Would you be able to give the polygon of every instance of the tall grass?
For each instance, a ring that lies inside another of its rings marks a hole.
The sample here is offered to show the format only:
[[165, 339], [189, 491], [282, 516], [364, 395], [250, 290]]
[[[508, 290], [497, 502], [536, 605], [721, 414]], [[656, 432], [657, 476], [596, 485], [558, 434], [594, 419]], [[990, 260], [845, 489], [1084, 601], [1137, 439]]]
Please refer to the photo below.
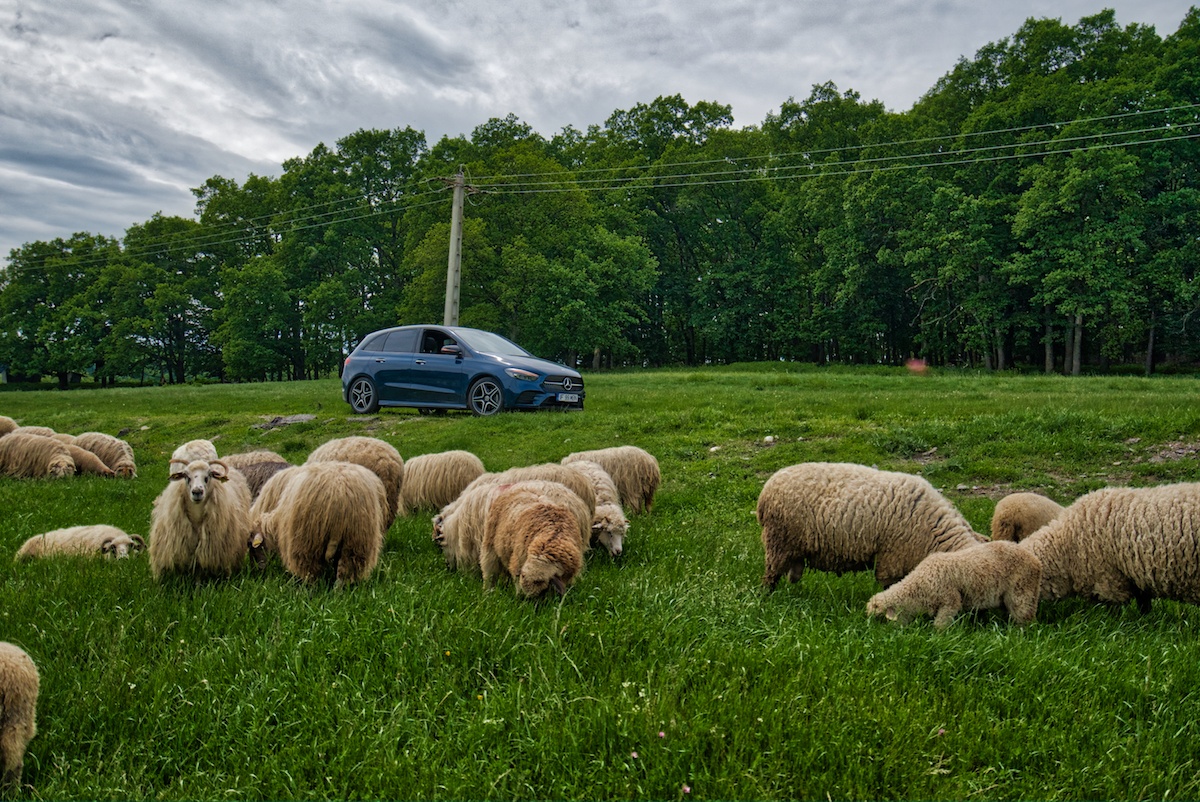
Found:
[[[956, 502], [979, 530], [986, 531], [996, 497], [1031, 488], [1065, 502], [1097, 486], [1197, 480], [1200, 384], [1189, 378], [1061, 378], [745, 365], [590, 376], [584, 413], [420, 416], [405, 410], [353, 417], [334, 382], [0, 394], [0, 414], [65, 431], [123, 433], [139, 457], [138, 479], [0, 480], [0, 564], [27, 536], [61, 526], [102, 521], [144, 534], [174, 446], [194, 437], [214, 438], [222, 453], [269, 447], [298, 462], [328, 438], [358, 433], [383, 437], [406, 455], [469, 448], [492, 470], [560, 458], [569, 452], [630, 442], [657, 454], [665, 478], [651, 514], [635, 516], [621, 561], [593, 552], [579, 581], [561, 602], [532, 603], [445, 569], [424, 515], [397, 521], [373, 579], [344, 592], [300, 586], [276, 567], [221, 582], [152, 581], [144, 556], [123, 562], [72, 560], [9, 565], [0, 581], [0, 638], [23, 645], [42, 670], [38, 733], [26, 758], [26, 795], [43, 799], [472, 798], [1195, 798], [1200, 795], [1200, 608], [1157, 600], [1148, 616], [1073, 599], [1042, 606], [1036, 623], [1019, 630], [994, 613], [967, 616], [942, 633], [923, 620], [903, 629], [867, 621], [864, 603], [877, 588], [871, 575], [813, 573], [768, 595], [759, 590], [763, 555], [753, 509], [764, 480], [780, 467], [807, 460], [851, 461], [924, 474]], [[309, 422], [262, 429], [274, 416], [315, 414]]]

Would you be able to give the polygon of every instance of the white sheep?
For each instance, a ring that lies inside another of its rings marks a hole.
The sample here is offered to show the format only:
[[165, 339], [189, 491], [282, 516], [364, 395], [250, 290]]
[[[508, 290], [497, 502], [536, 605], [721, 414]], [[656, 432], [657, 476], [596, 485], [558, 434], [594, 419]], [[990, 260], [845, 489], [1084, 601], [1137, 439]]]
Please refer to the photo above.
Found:
[[877, 580], [885, 588], [900, 580], [930, 553], [957, 550], [984, 542], [958, 510], [924, 478], [906, 473], [882, 471], [855, 463], [801, 463], [779, 470], [766, 481], [756, 506], [765, 554], [764, 586], [771, 589], [785, 572], [792, 583], [798, 581], [806, 567], [840, 573], [874, 568]]
[[1047, 497], [1033, 492], [1021, 492], [1008, 495], [999, 500], [994, 510], [990, 528], [992, 539], [1019, 542], [1058, 516], [1066, 508]]
[[0, 415], [0, 438], [8, 434], [17, 429], [19, 425], [15, 420], [7, 416]]
[[36, 734], [36, 707], [40, 679], [36, 665], [24, 650], [8, 642], [0, 642], [0, 771], [0, 792], [20, 788], [25, 753], [28, 744]]
[[50, 437], [14, 432], [0, 438], [0, 475], [18, 478], [59, 478], [73, 476], [76, 472], [76, 465], [71, 456], [68, 446]]
[[170, 458], [170, 462], [182, 462], [186, 464], [196, 460], [202, 460], [210, 462], [217, 460], [218, 456], [217, 450], [211, 440], [203, 439], [194, 439], [177, 447]]
[[49, 437], [53, 438], [57, 434], [55, 430], [49, 427], [36, 425], [24, 425], [18, 427], [10, 433], [17, 434], [27, 434], [45, 437]]
[[91, 452], [60, 439], [59, 442], [64, 443], [75, 465], [77, 473], [96, 475], [107, 477], [113, 477], [117, 474], [110, 468], [97, 456]]
[[127, 442], [116, 437], [99, 432], [87, 432], [76, 435], [74, 445], [89, 451], [99, 457], [118, 477], [133, 478], [137, 475], [133, 449]]
[[190, 463], [172, 462], [169, 484], [155, 500], [152, 512], [149, 550], [151, 569], [156, 581], [171, 572], [228, 576], [241, 566], [246, 558], [250, 533], [250, 491], [244, 479], [237, 471], [231, 471], [220, 461], [197, 460]]
[[399, 505], [399, 514], [405, 516], [417, 509], [439, 510], [454, 501], [471, 482], [486, 472], [480, 458], [466, 450], [452, 450], [443, 452], [418, 455], [407, 460], [404, 465], [404, 472]]
[[375, 473], [383, 483], [388, 496], [388, 514], [385, 530], [391, 527], [398, 514], [399, 502], [404, 474], [404, 463], [397, 449], [387, 442], [377, 438], [358, 436], [349, 436], [328, 441], [313, 451], [306, 460], [308, 464], [330, 461], [339, 461], [357, 464], [367, 468]]
[[1020, 543], [1042, 562], [1041, 600], [1056, 600], [1073, 593], [1120, 605], [1134, 598], [1143, 612], [1149, 612], [1152, 598], [1166, 598], [1200, 605], [1200, 483], [1181, 483], [1140, 488], [1105, 488], [1086, 494], [1067, 507], [1061, 514]]
[[480, 568], [479, 557], [487, 514], [491, 500], [503, 485], [485, 482], [472, 482], [455, 501], [443, 508], [433, 519], [433, 540], [441, 549], [448, 569], [477, 574]]
[[570, 454], [562, 460], [563, 465], [579, 460], [586, 460], [600, 464], [614, 481], [619, 492], [622, 503], [634, 513], [649, 512], [662, 477], [659, 466], [655, 457], [639, 447], [626, 445]]
[[622, 555], [624, 541], [628, 531], [628, 521], [621, 507], [619, 492], [613, 479], [600, 464], [589, 460], [574, 460], [569, 465], [587, 476], [595, 492], [596, 504], [592, 522], [592, 538], [600, 542], [613, 558]]
[[485, 588], [491, 588], [500, 575], [512, 577], [519, 594], [535, 599], [552, 588], [561, 596], [583, 568], [583, 552], [577, 535], [581, 523], [569, 507], [548, 501], [544, 493], [543, 482], [518, 482], [512, 485], [500, 485], [488, 510], [480, 556], [481, 571]]
[[1040, 562], [1033, 554], [1012, 542], [993, 541], [950, 552], [936, 552], [928, 555], [899, 582], [871, 597], [867, 605], [868, 615], [905, 624], [919, 614], [934, 615], [934, 627], [944, 629], [963, 608], [974, 610], [1004, 607], [1015, 624], [1027, 624], [1036, 618], [1042, 569]]
[[346, 462], [330, 461], [307, 464], [288, 470], [282, 493], [272, 510], [259, 513], [253, 523], [254, 533], [274, 545], [287, 571], [305, 582], [314, 582], [327, 572], [336, 577], [336, 585], [341, 587], [367, 579], [377, 564], [384, 542], [389, 503], [385, 486], [376, 474], [363, 466]]
[[15, 559], [22, 560], [63, 555], [79, 556], [104, 555], [120, 559], [128, 557], [146, 548], [145, 540], [139, 535], [127, 533], [114, 526], [101, 524], [76, 526], [50, 531], [27, 539], [17, 552]]

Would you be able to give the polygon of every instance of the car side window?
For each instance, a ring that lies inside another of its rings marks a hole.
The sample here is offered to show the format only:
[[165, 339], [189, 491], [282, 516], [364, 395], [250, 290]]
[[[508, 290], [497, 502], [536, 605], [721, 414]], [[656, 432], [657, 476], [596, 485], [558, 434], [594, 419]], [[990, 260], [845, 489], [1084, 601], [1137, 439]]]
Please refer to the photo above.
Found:
[[444, 332], [437, 330], [427, 329], [424, 333], [421, 344], [421, 353], [428, 354], [439, 354], [445, 345], [456, 345], [457, 341]]
[[411, 353], [414, 349], [418, 333], [418, 330], [400, 330], [391, 332], [387, 337], [386, 342], [381, 350], [391, 353]]
[[379, 334], [366, 340], [359, 350], [368, 351], [377, 351], [382, 350], [386, 339], [387, 334]]

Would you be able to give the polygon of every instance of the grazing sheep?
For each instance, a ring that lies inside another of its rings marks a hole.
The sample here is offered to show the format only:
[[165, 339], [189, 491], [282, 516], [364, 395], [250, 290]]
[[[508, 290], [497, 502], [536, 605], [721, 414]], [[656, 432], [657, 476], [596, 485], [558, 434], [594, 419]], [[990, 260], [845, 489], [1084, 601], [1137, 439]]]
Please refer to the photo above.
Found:
[[245, 478], [250, 489], [252, 502], [258, 497], [264, 485], [276, 474], [292, 466], [286, 462], [267, 461], [240, 465], [237, 469]]
[[572, 453], [562, 460], [563, 465], [579, 460], [586, 460], [600, 464], [613, 480], [619, 492], [622, 503], [634, 513], [649, 512], [656, 492], [661, 480], [660, 468], [656, 459], [643, 449], [633, 446], [621, 446], [596, 450]]
[[98, 432], [86, 432], [76, 436], [74, 445], [94, 453], [111, 469], [120, 477], [129, 478], [137, 477], [133, 450], [127, 442], [116, 437]]
[[305, 582], [314, 582], [328, 571], [336, 577], [336, 586], [342, 587], [368, 578], [377, 564], [384, 542], [389, 501], [382, 480], [368, 468], [348, 462], [328, 461], [303, 465], [289, 470], [283, 492], [273, 510], [260, 514], [255, 523], [255, 534], [273, 542], [287, 571]]
[[358, 464], [374, 472], [384, 484], [388, 500], [388, 511], [385, 530], [389, 529], [397, 517], [404, 472], [403, 459], [394, 446], [380, 439], [360, 436], [351, 436], [328, 441], [309, 455], [307, 463], [338, 461]]
[[53, 436], [53, 438], [68, 445], [75, 445], [75, 436], [71, 434], [67, 433], [56, 432]]
[[628, 530], [628, 522], [621, 507], [619, 492], [612, 478], [600, 464], [587, 460], [575, 460], [568, 465], [580, 471], [591, 481], [596, 497], [596, 506], [592, 521], [592, 538], [599, 541], [613, 557], [621, 556], [623, 549], [623, 543]]
[[1056, 600], [1073, 593], [1120, 605], [1134, 598], [1142, 612], [1149, 612], [1152, 598], [1166, 598], [1200, 605], [1200, 483], [1181, 483], [1141, 488], [1106, 488], [1087, 493], [1065, 509], [1060, 515], [1020, 543], [1042, 562], [1041, 600]]
[[1004, 606], [1014, 624], [1027, 624], [1036, 618], [1042, 569], [1039, 559], [1013, 542], [993, 541], [950, 552], [937, 552], [930, 554], [899, 582], [871, 597], [867, 605], [867, 612], [871, 617], [883, 618], [905, 624], [917, 615], [929, 614], [934, 616], [934, 626], [940, 630], [949, 625], [961, 609], [976, 610]]
[[1040, 494], [1029, 492], [1009, 494], [997, 502], [991, 522], [991, 536], [993, 540], [1019, 542], [1058, 516], [1065, 508], [1056, 502]]
[[471, 452], [462, 449], [443, 452], [419, 455], [411, 458], [404, 463], [404, 475], [399, 503], [399, 514], [405, 516], [417, 509], [440, 509], [454, 501], [471, 482], [486, 472], [481, 460]]
[[16, 554], [16, 561], [53, 556], [85, 556], [104, 555], [120, 559], [128, 557], [146, 548], [145, 540], [139, 535], [126, 533], [117, 527], [102, 524], [77, 526], [55, 530], [32, 537], [25, 541]]
[[567, 466], [557, 463], [545, 463], [526, 466], [515, 467], [501, 472], [482, 474], [471, 484], [511, 484], [519, 481], [540, 480], [556, 482], [565, 486], [581, 499], [589, 511], [589, 515], [594, 514], [596, 503], [596, 497], [592, 482], [587, 475], [572, 466]]
[[182, 462], [186, 464], [196, 460], [202, 460], [210, 462], [218, 460], [218, 454], [214, 444], [208, 439], [194, 439], [176, 448], [171, 457], [170, 462]]
[[268, 450], [256, 450], [252, 451], [227, 455], [221, 459], [230, 468], [240, 469], [244, 466], [261, 463], [272, 462], [289, 465], [288, 460], [275, 452]]
[[253, 497], [250, 511], [251, 533], [248, 544], [250, 555], [259, 568], [264, 568], [270, 554], [278, 554], [278, 549], [273, 536], [262, 531], [261, 520], [263, 515], [272, 511], [276, 508], [290, 480], [295, 473], [295, 466], [287, 466], [276, 472], [263, 483], [257, 495]]
[[7, 416], [0, 415], [0, 438], [8, 434], [17, 429], [19, 426], [15, 420]]
[[26, 434], [53, 438], [57, 434], [54, 429], [44, 426], [31, 426], [20, 426], [10, 433]]
[[25, 752], [28, 744], [36, 734], [36, 705], [39, 689], [39, 675], [35, 664], [25, 651], [8, 642], [0, 642], [0, 772], [0, 790], [6, 791], [20, 787]]
[[569, 507], [546, 500], [541, 483], [518, 482], [514, 484], [500, 486], [488, 510], [480, 556], [480, 565], [485, 589], [492, 587], [500, 573], [506, 571], [515, 583], [518, 593], [531, 598], [539, 597], [552, 587], [561, 596], [583, 568], [583, 553], [577, 534], [581, 523]]
[[13, 432], [0, 439], [0, 474], [16, 478], [59, 478], [73, 476], [76, 471], [76, 466], [66, 445], [52, 438], [25, 433]]
[[904, 473], [883, 471], [851, 463], [802, 463], [779, 470], [767, 480], [758, 500], [757, 509], [765, 555], [764, 585], [772, 590], [785, 572], [792, 583], [798, 581], [806, 567], [840, 573], [874, 567], [877, 580], [885, 588], [900, 580], [930, 553], [957, 550], [984, 542], [957, 509], [922, 477]]
[[72, 444], [65, 443], [65, 441], [59, 440], [64, 443], [74, 463], [77, 473], [114, 477], [116, 473], [110, 468], [97, 456], [91, 452]]
[[491, 500], [503, 485], [477, 481], [470, 484], [458, 498], [433, 517], [433, 540], [441, 549], [448, 568], [476, 574], [480, 568], [479, 557], [487, 514]]
[[155, 500], [152, 511], [149, 550], [151, 569], [156, 581], [171, 572], [202, 574], [230, 575], [245, 562], [250, 534], [250, 491], [244, 479], [237, 471], [231, 471], [220, 461], [196, 460], [190, 463], [172, 462], [169, 484]]

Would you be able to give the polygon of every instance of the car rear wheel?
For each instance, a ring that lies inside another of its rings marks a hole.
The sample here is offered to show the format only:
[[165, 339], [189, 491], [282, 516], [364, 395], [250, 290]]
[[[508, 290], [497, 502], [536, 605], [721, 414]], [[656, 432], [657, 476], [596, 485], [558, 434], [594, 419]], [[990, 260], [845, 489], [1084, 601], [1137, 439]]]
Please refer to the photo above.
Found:
[[493, 379], [486, 377], [477, 380], [472, 384], [468, 392], [468, 405], [472, 413], [478, 416], [488, 416], [498, 413], [502, 408], [503, 392], [501, 386]]
[[377, 392], [373, 381], [366, 377], [358, 377], [351, 383], [348, 394], [348, 400], [353, 411], [358, 414], [370, 414], [379, 411], [379, 404]]

